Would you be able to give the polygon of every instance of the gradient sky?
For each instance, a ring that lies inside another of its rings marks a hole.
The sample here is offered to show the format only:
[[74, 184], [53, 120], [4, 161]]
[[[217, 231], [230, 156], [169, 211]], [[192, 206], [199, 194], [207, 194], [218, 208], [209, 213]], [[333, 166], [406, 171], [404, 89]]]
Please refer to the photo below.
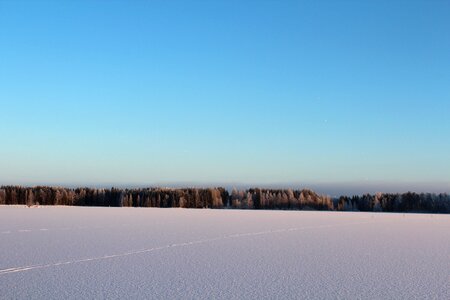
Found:
[[8, 1], [0, 0], [0, 184], [140, 184], [180, 183], [301, 184], [340, 183], [361, 185], [387, 182], [391, 185], [432, 183], [435, 188], [450, 189], [450, 1], [84, 1]]

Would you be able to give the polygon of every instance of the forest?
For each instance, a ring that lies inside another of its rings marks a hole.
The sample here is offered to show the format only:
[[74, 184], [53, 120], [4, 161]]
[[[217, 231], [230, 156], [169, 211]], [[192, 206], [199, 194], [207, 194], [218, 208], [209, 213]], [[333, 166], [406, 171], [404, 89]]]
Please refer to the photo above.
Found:
[[98, 188], [72, 188], [39, 186], [33, 187], [11, 186], [1, 186], [0, 191], [0, 205], [25, 205], [29, 206], [44, 205], [89, 206], [124, 207], [154, 207], [167, 208], [171, 207], [190, 208], [270, 209], [293, 210], [317, 210], [395, 212], [450, 213], [450, 195], [446, 194], [417, 193], [409, 192], [401, 194], [383, 193], [356, 195], [351, 197], [345, 196], [334, 198], [324, 195], [320, 195], [309, 189], [296, 190], [288, 189], [270, 189], [252, 188], [245, 190], [233, 189], [230, 194], [225, 188], [144, 188], [127, 189], [113, 188], [108, 189]]

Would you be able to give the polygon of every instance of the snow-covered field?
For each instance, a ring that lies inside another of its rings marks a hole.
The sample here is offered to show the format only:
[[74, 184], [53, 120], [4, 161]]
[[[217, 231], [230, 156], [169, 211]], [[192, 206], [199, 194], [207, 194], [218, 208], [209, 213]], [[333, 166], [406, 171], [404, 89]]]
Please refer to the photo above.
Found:
[[133, 208], [44, 207], [34, 208], [1, 206], [0, 211], [0, 299], [57, 299], [104, 298], [129, 299], [133, 298], [158, 299], [178, 298], [231, 299], [263, 298], [358, 299], [364, 298], [385, 299], [413, 298], [450, 299], [450, 216], [444, 215], [275, 211], [212, 210]]

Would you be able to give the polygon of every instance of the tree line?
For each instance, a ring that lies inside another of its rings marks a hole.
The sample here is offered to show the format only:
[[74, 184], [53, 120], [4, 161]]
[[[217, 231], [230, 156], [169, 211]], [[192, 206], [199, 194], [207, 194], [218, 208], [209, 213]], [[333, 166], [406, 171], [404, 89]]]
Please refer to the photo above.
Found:
[[400, 194], [385, 193], [367, 194], [360, 196], [342, 196], [335, 199], [325, 195], [320, 195], [309, 189], [296, 190], [288, 189], [267, 189], [253, 188], [245, 190], [233, 189], [230, 194], [225, 188], [147, 188], [126, 189], [112, 188], [108, 189], [92, 188], [71, 188], [40, 186], [33, 187], [11, 186], [1, 186], [0, 191], [0, 205], [52, 205], [85, 206], [138, 207], [149, 207], [214, 208], [257, 209], [308, 210], [368, 211], [450, 213], [450, 196], [446, 194], [415, 193], [411, 192]]
[[335, 200], [336, 210], [353, 211], [362, 211], [407, 212], [447, 213], [450, 213], [450, 195], [443, 193], [440, 194], [407, 192], [402, 194], [382, 193], [377, 193], [374, 195], [367, 194], [360, 196], [346, 197], [348, 196], [342, 196]]

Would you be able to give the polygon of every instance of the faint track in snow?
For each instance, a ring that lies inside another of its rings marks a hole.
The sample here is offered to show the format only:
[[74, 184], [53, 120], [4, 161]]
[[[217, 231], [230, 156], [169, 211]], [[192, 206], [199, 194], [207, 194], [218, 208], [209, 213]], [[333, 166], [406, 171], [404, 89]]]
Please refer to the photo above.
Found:
[[368, 224], [380, 224], [380, 222], [368, 221], [366, 222], [358, 222], [343, 224], [324, 225], [316, 226], [309, 226], [288, 228], [245, 233], [239, 233], [222, 236], [214, 238], [205, 239], [171, 244], [163, 246], [130, 251], [122, 253], [94, 257], [53, 263], [43, 264], [38, 264], [26, 266], [8, 268], [0, 270], [0, 276], [15, 273], [39, 269], [43, 269], [73, 264], [117, 258], [146, 253], [177, 247], [182, 247], [212, 242], [222, 240], [246, 237], [264, 235], [276, 233], [290, 232], [307, 230], [308, 229], [313, 229], [332, 228]]

